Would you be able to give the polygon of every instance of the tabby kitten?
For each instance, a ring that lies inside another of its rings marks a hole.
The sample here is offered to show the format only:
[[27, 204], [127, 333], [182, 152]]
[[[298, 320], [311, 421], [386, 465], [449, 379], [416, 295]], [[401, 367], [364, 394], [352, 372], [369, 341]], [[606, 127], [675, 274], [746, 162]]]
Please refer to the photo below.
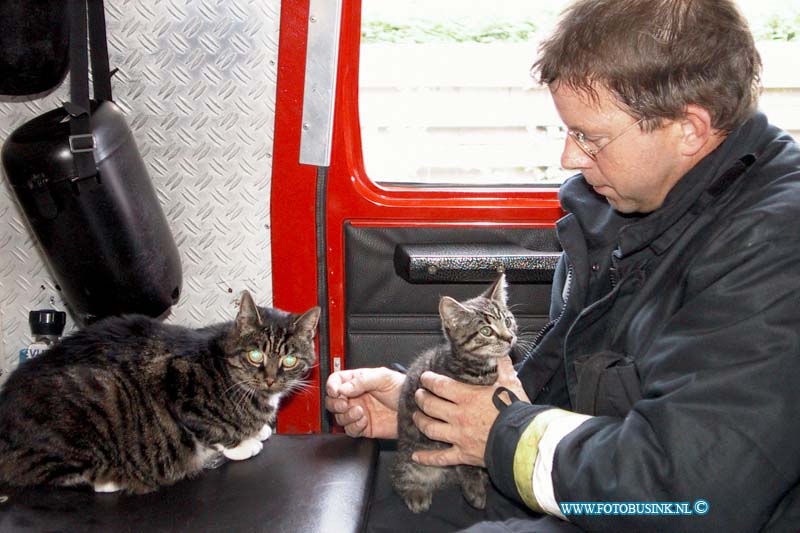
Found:
[[413, 513], [429, 510], [434, 490], [446, 484], [458, 482], [466, 499], [474, 508], [485, 508], [488, 474], [484, 468], [465, 465], [441, 467], [419, 465], [411, 460], [411, 454], [416, 450], [431, 450], [448, 448], [449, 444], [431, 440], [418, 430], [412, 419], [412, 413], [418, 410], [414, 397], [415, 392], [420, 386], [420, 377], [423, 372], [429, 370], [465, 383], [480, 385], [491, 385], [497, 380], [497, 359], [508, 355], [516, 340], [516, 323], [506, 304], [506, 279], [502, 274], [487, 291], [477, 297], [462, 303], [445, 296], [440, 299], [439, 310], [446, 342], [419, 355], [409, 369], [400, 398], [398, 417], [398, 450], [392, 474], [392, 485]]
[[145, 316], [133, 315], [105, 319], [63, 339], [43, 355], [23, 363], [10, 375], [0, 394], [0, 485], [88, 485], [100, 492], [146, 493], [200, 472], [204, 466], [223, 457], [238, 461], [256, 455], [272, 432], [280, 397], [303, 385], [302, 378], [315, 362], [313, 339], [320, 311], [317, 306], [301, 315], [256, 306], [250, 294], [244, 291], [236, 320], [195, 330], [167, 324]]

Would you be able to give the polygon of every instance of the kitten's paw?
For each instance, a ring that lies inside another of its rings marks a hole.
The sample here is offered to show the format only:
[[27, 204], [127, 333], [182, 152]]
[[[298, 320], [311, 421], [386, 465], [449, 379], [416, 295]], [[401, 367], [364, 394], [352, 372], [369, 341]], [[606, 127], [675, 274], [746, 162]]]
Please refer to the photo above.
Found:
[[432, 494], [430, 493], [417, 491], [413, 491], [404, 495], [403, 499], [408, 509], [414, 513], [418, 513], [428, 511], [432, 503]]
[[273, 431], [272, 427], [268, 424], [265, 424], [261, 429], [258, 434], [258, 440], [262, 442], [266, 440], [272, 435]]
[[104, 493], [110, 493], [117, 492], [121, 490], [120, 486], [113, 482], [107, 482], [103, 483], [94, 483], [93, 488], [95, 492]]
[[258, 454], [262, 450], [263, 446], [262, 442], [253, 438], [242, 440], [242, 442], [234, 448], [222, 448], [223, 455], [229, 459], [238, 461], [248, 459]]
[[463, 496], [471, 506], [477, 509], [484, 509], [486, 505], [487, 495], [487, 488], [489, 484], [489, 479], [487, 471], [481, 468], [466, 466], [460, 466], [457, 470], [459, 474]]
[[463, 491], [463, 494], [468, 503], [473, 507], [477, 509], [481, 510], [485, 509], [487, 497], [485, 489], [479, 491]]

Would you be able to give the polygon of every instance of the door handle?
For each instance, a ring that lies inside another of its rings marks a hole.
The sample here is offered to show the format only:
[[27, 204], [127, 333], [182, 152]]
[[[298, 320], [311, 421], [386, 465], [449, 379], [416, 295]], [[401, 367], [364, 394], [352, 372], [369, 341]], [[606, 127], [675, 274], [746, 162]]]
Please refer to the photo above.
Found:
[[533, 251], [514, 244], [400, 244], [395, 247], [394, 262], [396, 273], [409, 283], [469, 283], [492, 282], [500, 272], [505, 272], [508, 282], [527, 283], [551, 283], [561, 253], [554, 251]]

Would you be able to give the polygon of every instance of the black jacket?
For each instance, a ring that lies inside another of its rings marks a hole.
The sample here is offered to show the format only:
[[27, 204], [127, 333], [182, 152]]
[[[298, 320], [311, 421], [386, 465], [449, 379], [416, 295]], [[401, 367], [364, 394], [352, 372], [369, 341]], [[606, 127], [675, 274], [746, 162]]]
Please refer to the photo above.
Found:
[[[550, 328], [518, 370], [532, 404], [548, 404], [594, 416], [558, 441], [552, 465], [552, 484], [557, 502], [709, 502], [709, 512], [702, 516], [571, 516], [568, 520], [584, 528], [609, 530], [800, 531], [800, 147], [791, 137], [768, 124], [766, 117], [758, 113], [680, 180], [658, 210], [645, 216], [620, 215], [578, 175], [564, 184], [559, 195], [567, 215], [556, 224], [564, 252], [553, 285]], [[523, 411], [531, 421], [542, 409], [536, 405], [500, 414], [490, 436], [486, 462], [498, 487], [515, 497], [510, 464], [524, 425], [518, 422]]]

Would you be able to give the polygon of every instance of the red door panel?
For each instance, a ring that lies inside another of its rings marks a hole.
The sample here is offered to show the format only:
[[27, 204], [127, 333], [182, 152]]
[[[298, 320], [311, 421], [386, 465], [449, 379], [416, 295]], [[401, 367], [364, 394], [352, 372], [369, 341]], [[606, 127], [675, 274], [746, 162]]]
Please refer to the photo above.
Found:
[[[367, 177], [363, 167], [358, 107], [358, 67], [360, 36], [360, 0], [344, 0], [343, 5], [331, 166], [328, 171], [326, 224], [329, 331], [329, 352], [332, 356], [341, 355], [346, 368], [344, 304], [345, 259], [343, 229], [345, 223], [367, 226], [388, 226], [395, 225], [425, 227], [452, 226], [462, 227], [487, 226], [526, 228], [551, 227], [562, 214], [554, 188], [512, 189], [508, 188], [452, 190], [379, 186]], [[282, 4], [278, 86], [274, 158], [271, 198], [273, 283], [274, 305], [293, 311], [303, 310], [316, 303], [317, 289], [316, 227], [314, 214], [316, 168], [298, 164], [300, 138], [306, 27], [308, 0], [284, 0]], [[304, 433], [321, 431], [319, 384], [325, 380], [316, 370], [311, 377], [315, 388], [293, 398], [282, 407], [278, 430], [283, 433]]]

